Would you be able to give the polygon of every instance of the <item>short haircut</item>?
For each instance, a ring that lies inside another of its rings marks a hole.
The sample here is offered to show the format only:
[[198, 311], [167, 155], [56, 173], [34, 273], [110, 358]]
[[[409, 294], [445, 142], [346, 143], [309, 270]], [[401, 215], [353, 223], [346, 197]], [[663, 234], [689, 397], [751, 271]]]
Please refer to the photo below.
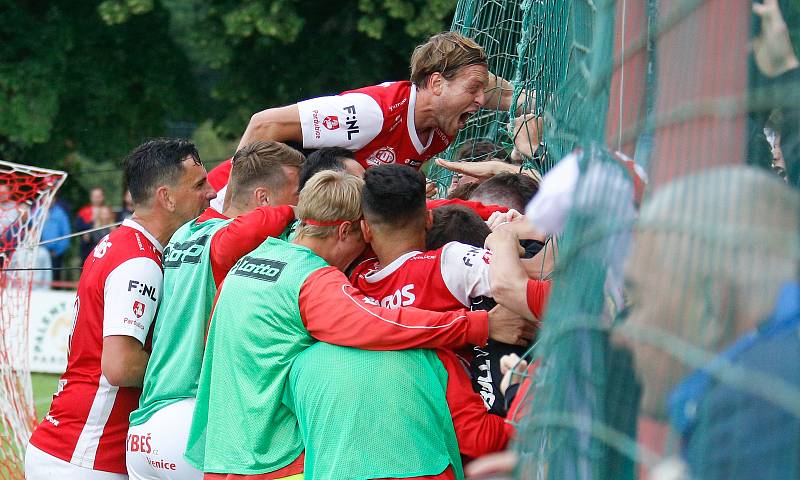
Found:
[[455, 241], [481, 248], [483, 248], [485, 240], [491, 231], [487, 225], [476, 212], [462, 205], [447, 205], [433, 209], [433, 223], [426, 235], [426, 250], [434, 250], [440, 248], [448, 243]]
[[256, 186], [265, 185], [271, 189], [279, 190], [286, 184], [287, 177], [282, 167], [286, 166], [301, 168], [306, 160], [302, 153], [282, 143], [274, 141], [256, 141], [245, 146], [237, 151], [233, 158], [229, 184], [234, 200], [240, 193], [249, 194]]
[[167, 138], [158, 138], [145, 142], [137, 147], [124, 158], [124, 175], [126, 187], [130, 190], [132, 199], [135, 205], [146, 205], [151, 201], [157, 188], [163, 185], [169, 185], [173, 186], [177, 184], [183, 172], [182, 163], [187, 157], [191, 157], [197, 165], [201, 163], [196, 147], [191, 141], [183, 139]]
[[479, 201], [485, 204], [489, 204], [498, 205], [522, 211], [527, 204], [538, 191], [538, 182], [524, 174], [501, 173], [481, 183], [472, 194], [470, 199]]
[[456, 161], [478, 162], [496, 159], [504, 161], [508, 161], [509, 157], [509, 153], [501, 146], [487, 140], [474, 140], [463, 143], [456, 152], [454, 159]]
[[371, 223], [390, 225], [394, 227], [402, 228], [417, 220], [424, 222], [424, 213], [426, 209], [425, 180], [421, 173], [408, 166], [395, 164], [388, 164], [375, 167], [366, 170], [364, 177], [365, 184], [362, 193], [362, 201], [366, 220]]
[[308, 181], [304, 189], [300, 191], [298, 204], [295, 210], [296, 217], [300, 220], [296, 230], [298, 236], [325, 238], [336, 231], [337, 226], [320, 226], [307, 224], [305, 220], [313, 220], [319, 222], [325, 222], [348, 221], [353, 222], [353, 229], [360, 230], [359, 220], [362, 218], [361, 193], [364, 183], [362, 179], [344, 172], [325, 170], [317, 173]]
[[447, 199], [456, 199], [469, 200], [474, 191], [477, 189], [481, 182], [470, 182], [472, 183], [460, 184], [449, 192], [447, 195]]
[[411, 82], [423, 89], [427, 88], [428, 80], [433, 73], [438, 72], [446, 79], [450, 80], [457, 75], [459, 68], [474, 65], [488, 65], [487, 56], [482, 47], [473, 40], [455, 32], [443, 32], [429, 38], [427, 42], [416, 47], [412, 55], [410, 64], [411, 72]]
[[326, 147], [317, 150], [308, 155], [307, 159], [300, 171], [299, 178], [299, 189], [301, 190], [312, 176], [321, 171], [328, 170], [341, 171], [345, 171], [344, 159], [354, 159], [353, 152], [344, 148], [338, 147]]

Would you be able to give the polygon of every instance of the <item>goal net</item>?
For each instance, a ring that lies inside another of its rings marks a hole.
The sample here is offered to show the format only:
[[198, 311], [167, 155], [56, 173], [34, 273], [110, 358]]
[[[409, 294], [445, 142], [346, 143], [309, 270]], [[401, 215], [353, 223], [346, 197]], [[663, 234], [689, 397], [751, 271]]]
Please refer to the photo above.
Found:
[[55, 194], [67, 176], [64, 172], [50, 170], [0, 161], [0, 479], [23, 478], [23, 463], [25, 446], [37, 419], [32, 394], [28, 346], [28, 322], [29, 304], [34, 265], [42, 229]]

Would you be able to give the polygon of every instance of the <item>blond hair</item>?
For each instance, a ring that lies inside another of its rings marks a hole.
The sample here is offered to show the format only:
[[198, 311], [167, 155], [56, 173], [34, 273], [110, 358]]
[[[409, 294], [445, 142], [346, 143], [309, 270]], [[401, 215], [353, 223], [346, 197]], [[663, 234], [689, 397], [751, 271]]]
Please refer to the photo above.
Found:
[[299, 194], [299, 201], [295, 211], [297, 217], [300, 221], [296, 231], [298, 237], [302, 236], [324, 238], [335, 232], [337, 226], [325, 226], [309, 225], [305, 220], [312, 220], [318, 222], [325, 222], [348, 221], [353, 222], [354, 230], [360, 229], [359, 221], [362, 217], [361, 194], [364, 182], [361, 178], [339, 171], [326, 170], [317, 173], [309, 180]]
[[433, 36], [425, 43], [416, 47], [412, 55], [410, 64], [411, 72], [410, 81], [423, 89], [427, 87], [428, 80], [432, 74], [438, 72], [447, 80], [451, 80], [462, 67], [474, 65], [488, 65], [487, 57], [482, 47], [473, 40], [455, 32], [444, 32]]
[[271, 189], [281, 189], [287, 180], [286, 175], [282, 167], [286, 166], [299, 168], [305, 163], [305, 158], [302, 153], [282, 143], [274, 141], [256, 141], [245, 146], [238, 150], [233, 158], [229, 184], [229, 189], [234, 200], [240, 195], [249, 195], [252, 189], [261, 185], [265, 185]]

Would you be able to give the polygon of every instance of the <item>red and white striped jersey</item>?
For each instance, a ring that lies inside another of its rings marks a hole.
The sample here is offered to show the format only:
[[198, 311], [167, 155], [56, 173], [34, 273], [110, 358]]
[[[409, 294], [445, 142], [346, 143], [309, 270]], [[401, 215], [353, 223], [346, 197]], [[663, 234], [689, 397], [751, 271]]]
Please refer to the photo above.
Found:
[[157, 240], [141, 226], [132, 220], [125, 220], [120, 227], [102, 239], [85, 262], [76, 297], [67, 369], [61, 378], [49, 412], [33, 434], [31, 444], [53, 456], [85, 468], [125, 474], [125, 446], [129, 415], [138, 405], [141, 389], [112, 386], [101, 372], [101, 359], [104, 337], [115, 335], [131, 336], [145, 344], [160, 300], [163, 278], [161, 256], [163, 248]]
[[489, 267], [491, 251], [456, 242], [451, 242], [439, 249], [425, 252], [415, 251], [409, 252], [399, 257], [388, 265], [381, 267], [376, 258], [366, 260], [356, 267], [351, 275], [351, 283], [365, 294], [379, 302], [384, 308], [398, 308], [402, 306], [413, 306], [435, 311], [445, 311], [469, 307], [471, 298], [481, 296], [491, 296], [489, 277]]

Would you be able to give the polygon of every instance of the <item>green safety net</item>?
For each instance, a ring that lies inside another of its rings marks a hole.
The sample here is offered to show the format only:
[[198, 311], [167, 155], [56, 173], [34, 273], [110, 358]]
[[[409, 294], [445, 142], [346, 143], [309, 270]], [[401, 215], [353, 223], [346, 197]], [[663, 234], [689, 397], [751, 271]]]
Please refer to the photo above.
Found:
[[[522, 376], [529, 387], [514, 418], [518, 430], [516, 478], [585, 479], [667, 478], [800, 478], [800, 374], [795, 364], [800, 358], [800, 328], [794, 323], [800, 292], [790, 290], [798, 272], [800, 201], [797, 190], [800, 114], [800, 67], [791, 58], [800, 52], [800, 1], [764, 2], [766, 14], [746, 0], [539, 0], [511, 1], [461, 0], [451, 28], [476, 39], [488, 52], [490, 71], [513, 82], [516, 103], [511, 112], [481, 110], [469, 123], [443, 157], [467, 162], [477, 158], [468, 151], [476, 140], [488, 140], [507, 152], [515, 146], [508, 122], [527, 111], [543, 119], [541, 142], [521, 166], [545, 174], [566, 155], [573, 151], [580, 171], [566, 225], [560, 235], [552, 292], [539, 336], [527, 355], [538, 364]], [[636, 160], [650, 178], [642, 204], [636, 204], [631, 173], [616, 151]], [[449, 172], [432, 167], [429, 175], [445, 188], [450, 184]]]

